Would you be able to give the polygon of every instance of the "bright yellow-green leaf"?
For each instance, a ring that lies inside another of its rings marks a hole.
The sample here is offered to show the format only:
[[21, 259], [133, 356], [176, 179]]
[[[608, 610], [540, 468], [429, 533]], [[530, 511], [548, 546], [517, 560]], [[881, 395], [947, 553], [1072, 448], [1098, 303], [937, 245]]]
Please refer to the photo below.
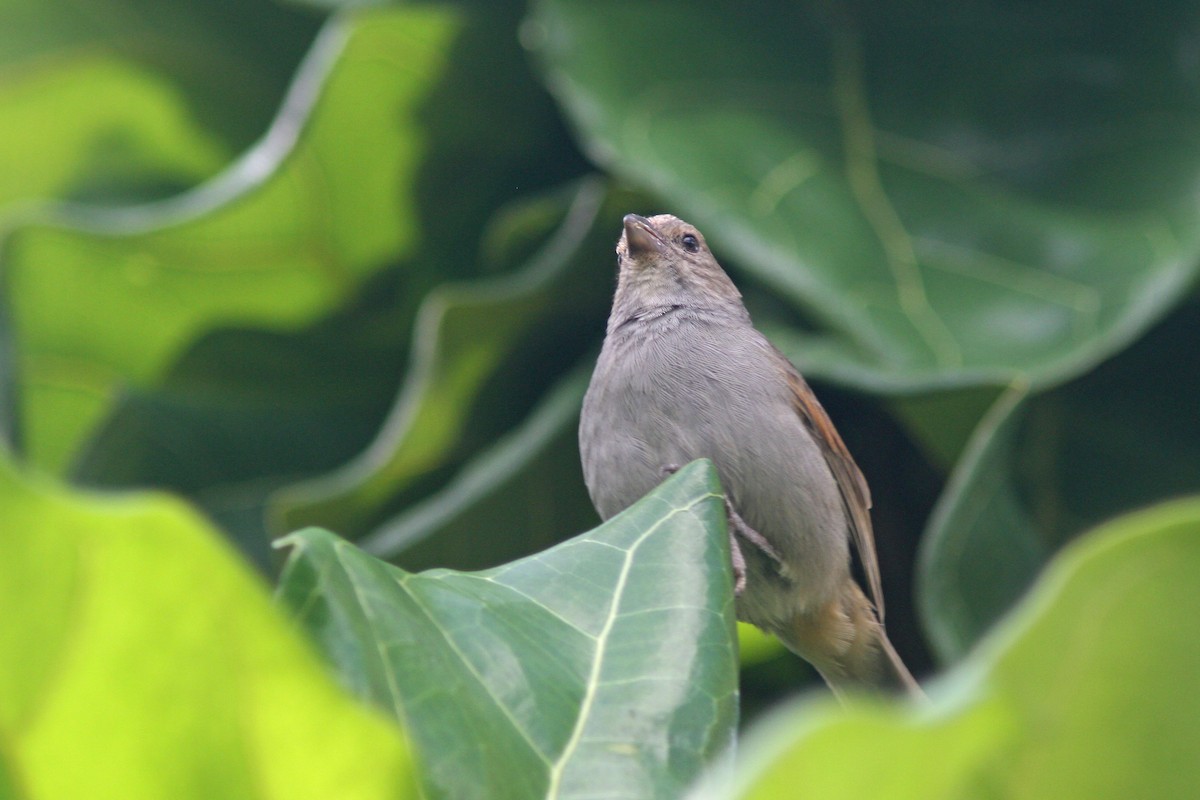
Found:
[[0, 209], [13, 201], [50, 199], [108, 176], [125, 183], [138, 179], [164, 183], [189, 184], [216, 171], [230, 155], [197, 128], [179, 97], [164, 80], [139, 68], [136, 64], [110, 56], [85, 55], [72, 59], [46, 59], [0, 82], [0, 152], [9, 154], [0, 173]]
[[743, 665], [748, 665], [760, 662], [776, 655], [784, 649], [778, 639], [747, 623], [739, 623], [738, 628], [739, 650], [740, 660]]
[[193, 192], [156, 205], [120, 210], [78, 210], [14, 230], [0, 250], [14, 333], [20, 349], [21, 405], [28, 457], [46, 469], [67, 467], [84, 437], [112, 407], [122, 386], [153, 384], [189, 344], [214, 327], [248, 325], [277, 330], [291, 330], [329, 312], [350, 295], [368, 275], [416, 246], [415, 179], [424, 150], [417, 108], [445, 68], [446, 46], [460, 27], [456, 13], [440, 7], [350, 16], [327, 27], [297, 76], [283, 110], [263, 140], [227, 172]]
[[1125, 800], [1131, 797], [1192, 799], [1200, 782], [1200, 763], [1195, 756], [1200, 730], [1200, 641], [1193, 615], [1200, 602], [1200, 498], [1166, 504], [1116, 520], [1082, 539], [1054, 562], [1020, 607], [959, 667], [929, 688], [929, 704], [896, 701], [888, 705], [856, 704], [841, 710], [826, 702], [802, 704], [776, 717], [747, 738], [732, 791], [717, 779], [706, 787], [704, 797], [775, 798], [780, 796], [839, 798], [1045, 798], [1049, 800]]
[[266, 590], [205, 522], [177, 502], [161, 496], [82, 495], [20, 475], [7, 463], [0, 465], [0, 616], [0, 774], [8, 770], [15, 798], [315, 798], [396, 798], [410, 795], [413, 778], [406, 748], [394, 727], [338, 689], [309, 646], [272, 605]]

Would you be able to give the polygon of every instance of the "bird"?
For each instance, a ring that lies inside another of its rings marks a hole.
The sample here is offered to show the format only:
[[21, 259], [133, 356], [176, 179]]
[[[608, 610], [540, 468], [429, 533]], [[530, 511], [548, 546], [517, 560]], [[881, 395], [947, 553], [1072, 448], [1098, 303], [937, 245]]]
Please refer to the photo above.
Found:
[[[628, 213], [617, 246], [617, 282], [603, 344], [582, 405], [579, 429], [581, 462], [587, 490], [600, 517], [607, 520], [633, 504], [681, 466], [699, 458], [712, 460], [726, 496], [737, 617], [770, 633], [816, 669], [837, 696], [861, 690], [920, 694], [919, 686], [886, 636], [880, 572], [872, 530], [869, 486], [831, 420], [796, 367], [755, 328], [739, 292], [696, 227], [668, 213], [647, 217]], [[856, 550], [866, 584], [865, 591], [851, 573], [851, 546]]]

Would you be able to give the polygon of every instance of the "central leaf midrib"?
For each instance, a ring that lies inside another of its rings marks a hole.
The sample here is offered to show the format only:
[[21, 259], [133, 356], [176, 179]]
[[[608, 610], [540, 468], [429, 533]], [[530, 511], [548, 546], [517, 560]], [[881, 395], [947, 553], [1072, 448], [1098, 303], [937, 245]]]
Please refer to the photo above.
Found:
[[604, 625], [596, 638], [595, 654], [577, 719], [572, 733], [559, 757], [552, 763], [546, 798], [557, 798], [561, 788], [561, 782], [566, 766], [578, 748], [596, 696], [609, 635], [619, 614], [618, 610], [632, 564], [634, 554], [642, 544], [669, 520], [678, 514], [687, 512], [702, 501], [722, 495], [710, 492], [697, 498], [682, 508], [673, 508], [648, 528], [628, 546], [616, 584]]

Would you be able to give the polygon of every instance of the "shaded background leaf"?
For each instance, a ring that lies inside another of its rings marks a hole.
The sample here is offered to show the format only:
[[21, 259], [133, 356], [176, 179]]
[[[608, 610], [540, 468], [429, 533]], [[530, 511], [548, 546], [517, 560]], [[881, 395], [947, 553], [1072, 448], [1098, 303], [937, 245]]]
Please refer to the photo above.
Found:
[[[359, 457], [337, 472], [312, 483], [291, 487], [277, 502], [283, 531], [307, 524], [323, 524], [353, 535], [369, 529], [384, 509], [401, 499], [406, 488], [446, 462], [483, 417], [498, 416], [480, 399], [495, 381], [502, 381], [501, 402], [512, 404], [525, 375], [536, 380], [563, 367], [563, 355], [571, 353], [555, 333], [601, 306], [608, 291], [609, 278], [596, 271], [583, 272], [589, 279], [581, 280], [581, 258], [593, 255], [599, 220], [611, 221], [612, 212], [603, 216], [605, 189], [595, 182], [587, 182], [575, 194], [561, 226], [520, 273], [490, 280], [440, 288], [426, 298], [418, 315], [407, 380], [376, 440]], [[516, 354], [524, 358], [526, 365], [514, 366]]]
[[216, 0], [200, 4], [183, 0], [98, 0], [82, 5], [64, 0], [4, 0], [0, 5], [0, 110], [5, 122], [0, 145], [10, 156], [0, 174], [0, 208], [9, 200], [60, 197], [110, 203], [146, 200], [176, 192], [211, 174], [260, 135], [277, 108], [294, 70], [316, 33], [319, 18], [267, 0]]
[[[18, 201], [32, 202], [58, 197], [85, 197], [92, 201], [125, 202], [184, 188], [216, 172], [232, 154], [199, 128], [182, 102], [157, 76], [115, 56], [98, 54], [71, 59], [65, 67], [55, 58], [47, 65], [23, 69], [6, 66], [10, 75], [0, 90], [0, 110], [6, 122], [0, 132], [0, 148], [11, 156], [0, 174], [0, 213], [29, 212], [14, 207]], [[72, 109], [72, 124], [63, 124], [62, 108]]]
[[[112, 407], [114, 394], [124, 384], [153, 384], [187, 345], [213, 326], [253, 323], [278, 330], [297, 327], [330, 310], [387, 257], [414, 246], [417, 235], [411, 222], [412, 193], [405, 178], [417, 170], [419, 152], [413, 128], [397, 130], [390, 122], [418, 100], [440, 67], [439, 41], [454, 34], [455, 22], [449, 14], [432, 11], [402, 19], [378, 17], [333, 26], [310, 56], [282, 115], [260, 145], [217, 181], [163, 205], [118, 212], [77, 212], [76, 226], [24, 226], [5, 239], [3, 255], [14, 333], [21, 346], [21, 395], [24, 451], [33, 464], [63, 470], [90, 430]], [[376, 48], [387, 48], [390, 38], [410, 31], [409, 24], [425, 34], [424, 46], [406, 49], [407, 71], [378, 59]], [[379, 149], [378, 161], [361, 164], [338, 144], [348, 135], [367, 135]], [[304, 114], [319, 95], [329, 115], [305, 123]], [[290, 148], [304, 128], [298, 151]]]
[[[381, 420], [402, 373], [413, 317], [423, 295], [441, 279], [477, 271], [481, 225], [499, 196], [519, 188], [529, 192], [577, 166], [573, 147], [559, 135], [550, 102], [531, 78], [479, 80], [481, 62], [495, 68], [518, 59], [514, 8], [401, 10], [347, 17], [331, 25], [292, 89], [290, 102], [258, 149], [217, 182], [145, 214], [95, 220], [105, 234], [24, 228], [16, 233], [13, 248], [58, 236], [82, 261], [76, 269], [100, 283], [91, 293], [65, 295], [21, 285], [23, 278], [45, 287], [60, 286], [65, 274], [40, 267], [47, 260], [61, 269], [61, 256], [10, 251], [6, 264], [11, 288], [24, 380], [13, 392], [25, 410], [25, 448], [44, 463], [66, 459], [75, 477], [93, 485], [157, 485], [187, 492], [223, 522], [262, 564], [266, 559], [262, 506], [266, 494], [297, 477], [330, 469], [364, 446]], [[120, 358], [98, 349], [96, 331], [125, 331]], [[219, 288], [256, 298], [254, 311], [234, 309]], [[122, 301], [104, 317], [91, 310], [101, 295]], [[164, 321], [178, 330], [176, 349], [165, 353]], [[497, 140], [485, 125], [508, 120], [508, 136]], [[111, 235], [129, 226], [151, 225], [148, 233]], [[113, 254], [110, 263], [95, 263], [100, 245]], [[197, 319], [199, 298], [208, 297], [209, 313]], [[332, 314], [293, 330], [315, 312]], [[63, 318], [80, 318], [75, 330], [63, 330]], [[151, 338], [141, 332], [151, 323], [160, 331]], [[182, 276], [177, 259], [189, 253]], [[165, 286], [164, 274], [181, 278]]]
[[[366, 549], [382, 558], [400, 561], [412, 570], [450, 564], [459, 569], [479, 569], [506, 562], [549, 547], [569, 532], [585, 529], [595, 523], [595, 512], [584, 487], [561, 479], [579, 469], [577, 434], [579, 409], [591, 373], [590, 364], [583, 364], [557, 384], [521, 424], [470, 459], [444, 486], [380, 524], [359, 543]], [[479, 530], [492, 530], [494, 535], [480, 537]]]
[[1200, 305], [1193, 301], [1180, 309], [1129, 350], [1088, 375], [1045, 394], [1029, 397], [1019, 386], [1002, 397], [983, 422], [929, 526], [918, 574], [922, 617], [933, 644], [944, 660], [961, 656], [1027, 588], [1048, 556], [1076, 535], [1110, 517], [1153, 502], [1195, 491], [1200, 485], [1200, 417], [1190, 411], [1200, 390], [1200, 362], [1193, 341], [1200, 322]]
[[[676, 2], [625, 3], [539, 0], [525, 38], [540, 54], [548, 80], [596, 161], [661, 197], [737, 258], [739, 266], [838, 332], [852, 346], [840, 349], [899, 388], [950, 378], [970, 382], [1022, 374], [1043, 383], [1077, 373], [1123, 346], [1174, 303], [1195, 276], [1199, 244], [1193, 198], [1200, 172], [1200, 105], [1188, 66], [1161, 56], [1185, 47], [1199, 20], [1190, 6], [1163, 4], [1134, 29], [1117, 14], [1095, 15], [1086, 5], [945, 7], [933, 20], [926, 6], [715, 3], [693, 8]], [[686, 18], [686, 35], [664, 35]]]
[[104, 50], [123, 53], [151, 67], [183, 88], [191, 104], [211, 114], [210, 127], [224, 130], [223, 137], [236, 147], [245, 147], [257, 137], [276, 110], [270, 98], [278, 98], [319, 26], [319, 18], [282, 4], [253, 0], [244, 3], [225, 0], [199, 4], [178, 0], [101, 0], [81, 10], [78, 5], [58, 0], [37, 4], [28, 0], [4, 0], [7, 23], [2, 44], [9, 58], [19, 59], [51, 54], [57, 57], [85, 50]]

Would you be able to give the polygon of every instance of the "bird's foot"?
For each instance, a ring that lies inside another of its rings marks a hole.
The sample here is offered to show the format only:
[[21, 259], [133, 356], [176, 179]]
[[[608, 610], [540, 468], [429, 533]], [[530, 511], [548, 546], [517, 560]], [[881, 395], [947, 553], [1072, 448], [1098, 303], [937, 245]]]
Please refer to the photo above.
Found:
[[[726, 496], [725, 503], [729, 525], [730, 550], [734, 581], [734, 595], [740, 597], [746, 586], [747, 565], [738, 540], [740, 536], [770, 558], [781, 570], [783, 566], [782, 558], [768, 540], [744, 521]], [[675, 464], [667, 464], [662, 469], [663, 475], [670, 476], [681, 468]]]
[[730, 501], [726, 497], [725, 504], [730, 524], [731, 534], [740, 535], [775, 562], [778, 567], [783, 568], [783, 562], [782, 558], [770, 542], [761, 534], [746, 523], [733, 507]]

